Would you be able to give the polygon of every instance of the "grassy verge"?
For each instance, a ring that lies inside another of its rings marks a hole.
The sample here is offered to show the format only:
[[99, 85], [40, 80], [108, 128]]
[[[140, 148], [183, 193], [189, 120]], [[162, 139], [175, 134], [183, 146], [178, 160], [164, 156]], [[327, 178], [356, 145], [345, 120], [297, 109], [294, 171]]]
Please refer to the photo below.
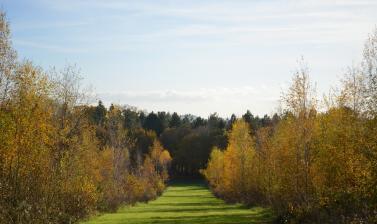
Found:
[[168, 224], [172, 223], [179, 224], [233, 224], [270, 223], [273, 218], [271, 212], [267, 209], [257, 207], [251, 208], [247, 208], [239, 204], [229, 205], [224, 203], [222, 200], [215, 198], [205, 185], [199, 182], [177, 182], [170, 185], [162, 196], [156, 200], [148, 203], [140, 203], [133, 207], [124, 207], [115, 213], [110, 213], [95, 217], [88, 221], [82, 223], [89, 224], [145, 224], [149, 223], [160, 224]]

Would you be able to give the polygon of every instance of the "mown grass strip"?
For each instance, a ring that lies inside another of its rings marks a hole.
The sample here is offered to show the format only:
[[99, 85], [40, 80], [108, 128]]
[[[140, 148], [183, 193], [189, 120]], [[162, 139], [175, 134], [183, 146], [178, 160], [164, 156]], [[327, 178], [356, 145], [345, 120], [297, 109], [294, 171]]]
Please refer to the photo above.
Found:
[[140, 203], [132, 207], [124, 207], [120, 209], [115, 213], [109, 213], [93, 218], [88, 221], [82, 223], [89, 224], [173, 224], [240, 224], [263, 223], [270, 223], [273, 218], [271, 212], [267, 209], [259, 207], [248, 208], [240, 204], [232, 204], [234, 205], [225, 204], [222, 200], [215, 198], [204, 184], [197, 182], [182, 182], [176, 183], [169, 186], [161, 197], [154, 201], [147, 203]]

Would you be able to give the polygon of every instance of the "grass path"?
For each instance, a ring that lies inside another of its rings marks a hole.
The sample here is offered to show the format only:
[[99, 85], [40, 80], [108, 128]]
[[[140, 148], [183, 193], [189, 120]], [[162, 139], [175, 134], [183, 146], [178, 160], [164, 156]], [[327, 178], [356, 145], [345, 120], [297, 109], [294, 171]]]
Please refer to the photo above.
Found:
[[226, 204], [221, 200], [214, 197], [205, 185], [198, 183], [182, 183], [173, 184], [167, 188], [163, 195], [156, 200], [148, 203], [140, 203], [133, 207], [126, 207], [122, 208], [116, 213], [109, 213], [94, 218], [84, 223], [87, 224], [172, 224], [233, 224], [268, 223], [272, 220], [271, 213], [266, 209], [256, 207], [249, 209], [239, 204], [233, 205]]

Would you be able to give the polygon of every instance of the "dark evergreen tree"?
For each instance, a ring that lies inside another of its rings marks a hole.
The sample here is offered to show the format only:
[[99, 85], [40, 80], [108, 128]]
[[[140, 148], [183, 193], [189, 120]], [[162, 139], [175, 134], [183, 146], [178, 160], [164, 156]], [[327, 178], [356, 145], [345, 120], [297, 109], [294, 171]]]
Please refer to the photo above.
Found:
[[176, 128], [180, 126], [181, 124], [181, 119], [179, 115], [175, 112], [174, 112], [171, 117], [171, 119], [169, 125], [170, 128]]
[[193, 121], [192, 126], [194, 128], [195, 128], [206, 125], [207, 121], [206, 123], [206, 120], [200, 117], [198, 117]]
[[227, 130], [230, 130], [233, 124], [237, 119], [236, 115], [234, 114], [232, 114], [231, 117], [228, 122], [227, 126]]
[[158, 136], [162, 133], [163, 129], [163, 125], [159, 117], [153, 112], [151, 112], [145, 119], [143, 126], [145, 129], [149, 130], [153, 130]]
[[94, 121], [97, 125], [101, 125], [101, 127], [104, 123], [106, 118], [107, 110], [103, 104], [102, 101], [99, 101], [98, 104], [95, 109], [94, 116]]
[[136, 129], [141, 128], [141, 123], [139, 115], [136, 111], [127, 108], [123, 110], [124, 122], [124, 127], [129, 130], [131, 131]]

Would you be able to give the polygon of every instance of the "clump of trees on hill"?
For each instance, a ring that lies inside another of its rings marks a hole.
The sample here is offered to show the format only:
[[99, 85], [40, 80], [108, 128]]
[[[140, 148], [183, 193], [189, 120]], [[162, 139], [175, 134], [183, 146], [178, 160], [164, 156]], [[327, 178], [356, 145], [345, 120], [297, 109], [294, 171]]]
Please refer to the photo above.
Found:
[[360, 66], [350, 68], [342, 80], [340, 89], [326, 96], [324, 101], [325, 109], [320, 111], [315, 94], [315, 89], [309, 79], [307, 66], [301, 64], [294, 76], [291, 86], [282, 98], [286, 110], [280, 116], [280, 121], [261, 128], [250, 128], [243, 118], [235, 121], [229, 133], [229, 144], [225, 150], [214, 148], [206, 169], [202, 171], [215, 194], [231, 202], [241, 202], [247, 204], [260, 204], [272, 207], [279, 217], [282, 223], [377, 223], [377, 76], [377, 29], [369, 38], [365, 45], [363, 61]]
[[11, 44], [9, 27], [4, 13], [0, 13], [0, 223], [72, 223], [98, 210], [114, 210], [123, 203], [132, 204], [138, 201], [147, 201], [155, 198], [163, 192], [168, 175], [167, 171], [171, 158], [169, 152], [163, 148], [155, 133], [142, 128], [133, 130], [129, 129], [122, 108], [113, 105], [108, 111], [101, 103], [96, 107], [86, 105], [75, 67], [68, 67], [61, 71], [47, 72], [28, 61], [19, 61]]

